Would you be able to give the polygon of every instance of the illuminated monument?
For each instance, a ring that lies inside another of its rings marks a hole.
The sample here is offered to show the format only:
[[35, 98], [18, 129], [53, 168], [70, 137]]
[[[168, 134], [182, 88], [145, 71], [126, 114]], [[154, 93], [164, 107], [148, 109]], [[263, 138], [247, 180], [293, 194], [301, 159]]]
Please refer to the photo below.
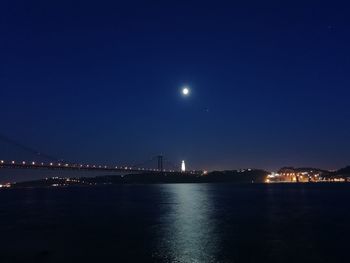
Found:
[[185, 165], [185, 161], [183, 160], [181, 164], [181, 172], [185, 172], [186, 170]]

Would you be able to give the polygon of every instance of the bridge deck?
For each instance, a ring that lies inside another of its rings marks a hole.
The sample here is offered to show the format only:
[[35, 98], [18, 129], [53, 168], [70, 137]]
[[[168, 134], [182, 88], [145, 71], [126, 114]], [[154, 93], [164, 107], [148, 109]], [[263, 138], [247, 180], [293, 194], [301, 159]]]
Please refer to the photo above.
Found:
[[[16, 161], [6, 162], [2, 160], [0, 162], [0, 168], [26, 169], [40, 169], [63, 170], [73, 170], [96, 171], [102, 171], [135, 172], [161, 172], [157, 169], [145, 168], [141, 168], [122, 166], [114, 166], [114, 167], [103, 165], [105, 166], [99, 165], [87, 165], [79, 164], [57, 163], [47, 163], [25, 162], [26, 161], [20, 162], [14, 162]], [[176, 172], [173, 170], [162, 170], [165, 172]]]

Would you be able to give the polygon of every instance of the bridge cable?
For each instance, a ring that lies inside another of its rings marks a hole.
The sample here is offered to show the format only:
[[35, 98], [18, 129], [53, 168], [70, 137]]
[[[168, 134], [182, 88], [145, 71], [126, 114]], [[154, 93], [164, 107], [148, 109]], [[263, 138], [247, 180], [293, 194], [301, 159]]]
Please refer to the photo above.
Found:
[[59, 159], [50, 155], [40, 152], [33, 148], [21, 143], [10, 138], [1, 134], [0, 135], [0, 141], [2, 141], [15, 146], [23, 150], [39, 157], [42, 157], [48, 160], [55, 161], [60, 161]]

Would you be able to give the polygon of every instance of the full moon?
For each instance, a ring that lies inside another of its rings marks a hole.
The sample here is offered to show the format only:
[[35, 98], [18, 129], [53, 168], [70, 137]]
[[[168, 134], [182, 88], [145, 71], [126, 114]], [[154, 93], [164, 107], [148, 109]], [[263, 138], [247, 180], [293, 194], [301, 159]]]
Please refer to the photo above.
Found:
[[188, 95], [190, 91], [189, 88], [185, 87], [182, 89], [183, 96], [184, 95]]

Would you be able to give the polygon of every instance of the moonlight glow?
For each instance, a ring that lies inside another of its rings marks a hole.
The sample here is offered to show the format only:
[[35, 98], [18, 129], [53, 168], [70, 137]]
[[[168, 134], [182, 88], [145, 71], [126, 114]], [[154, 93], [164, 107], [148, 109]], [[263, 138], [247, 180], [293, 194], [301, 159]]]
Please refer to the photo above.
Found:
[[190, 90], [189, 89], [188, 87], [184, 87], [182, 90], [183, 95], [185, 95], [185, 96], [189, 95]]

